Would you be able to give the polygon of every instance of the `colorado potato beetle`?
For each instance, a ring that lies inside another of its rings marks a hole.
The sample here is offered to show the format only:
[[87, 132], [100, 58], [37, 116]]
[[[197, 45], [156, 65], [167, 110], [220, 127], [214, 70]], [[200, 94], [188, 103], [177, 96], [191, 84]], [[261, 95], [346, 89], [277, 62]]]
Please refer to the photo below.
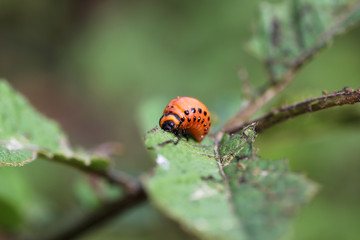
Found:
[[163, 130], [174, 133], [180, 140], [181, 136], [190, 137], [194, 139], [198, 142], [201, 142], [205, 136], [209, 131], [211, 124], [211, 118], [210, 113], [207, 108], [203, 103], [196, 99], [191, 97], [177, 97], [169, 102], [164, 111], [162, 116], [159, 121], [159, 125]]

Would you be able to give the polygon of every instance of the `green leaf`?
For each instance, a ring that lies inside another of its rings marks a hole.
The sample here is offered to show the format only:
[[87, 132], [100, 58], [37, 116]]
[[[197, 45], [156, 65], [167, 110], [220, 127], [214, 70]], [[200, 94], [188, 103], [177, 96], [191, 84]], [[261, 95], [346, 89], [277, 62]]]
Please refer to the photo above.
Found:
[[30, 162], [40, 156], [59, 161], [65, 161], [70, 164], [97, 169], [102, 169], [108, 165], [107, 159], [99, 157], [83, 151], [75, 151], [71, 149], [67, 142], [66, 136], [62, 132], [57, 124], [36, 112], [23, 97], [15, 92], [6, 81], [0, 79], [0, 166], [21, 166]]
[[315, 191], [315, 185], [300, 175], [289, 172], [284, 161], [269, 161], [261, 159], [254, 154], [252, 147], [255, 135], [252, 125], [238, 134], [231, 136], [225, 135], [217, 148], [208, 138], [201, 145], [191, 140], [181, 140], [176, 146], [172, 143], [161, 144], [170, 139], [176, 139], [173, 135], [156, 128], [150, 131], [146, 137], [146, 145], [155, 156], [157, 166], [152, 175], [145, 180], [146, 189], [152, 202], [166, 214], [178, 222], [189, 231], [204, 239], [277, 239], [284, 234], [296, 209], [308, 201]]
[[300, 65], [303, 60], [313, 55], [328, 44], [332, 40], [334, 36], [342, 32], [352, 25], [360, 20], [360, 4], [354, 4], [348, 7], [348, 1], [342, 0], [321, 0], [317, 1], [307, 0], [293, 0], [289, 1], [284, 1], [279, 4], [272, 4], [265, 2], [260, 5], [260, 16], [257, 25], [257, 31], [249, 43], [249, 48], [252, 53], [266, 63], [267, 69], [271, 76], [273, 81], [281, 80], [289, 70], [295, 68]]
[[228, 158], [234, 159], [228, 165], [224, 167], [224, 172], [228, 180], [234, 206], [237, 215], [244, 225], [249, 239], [254, 239], [258, 240], [265, 239], [279, 239], [287, 230], [296, 210], [307, 202], [313, 196], [316, 191], [316, 185], [299, 174], [289, 172], [285, 161], [281, 160], [274, 161], [264, 160], [257, 156], [253, 156], [252, 145], [255, 135], [252, 125], [241, 133], [231, 136], [224, 137], [219, 149], [220, 158], [224, 163], [228, 163]]
[[214, 157], [213, 142], [208, 146], [200, 146], [189, 139], [189, 143], [182, 139], [175, 147], [172, 143], [162, 146], [157, 145], [175, 137], [170, 134], [156, 128], [146, 136], [146, 146], [153, 150], [158, 165], [153, 176], [146, 181], [146, 188], [149, 195], [154, 204], [175, 220], [179, 221], [188, 230], [201, 237], [205, 237], [209, 239], [246, 239], [241, 225], [231, 208], [224, 193], [224, 187], [217, 163]]
[[0, 163], [1, 165], [10, 166], [21, 166], [25, 164], [30, 162], [36, 158], [36, 152], [29, 149], [22, 148], [14, 149], [12, 143], [14, 143], [14, 141], [9, 141], [8, 144], [4, 145], [0, 145]]

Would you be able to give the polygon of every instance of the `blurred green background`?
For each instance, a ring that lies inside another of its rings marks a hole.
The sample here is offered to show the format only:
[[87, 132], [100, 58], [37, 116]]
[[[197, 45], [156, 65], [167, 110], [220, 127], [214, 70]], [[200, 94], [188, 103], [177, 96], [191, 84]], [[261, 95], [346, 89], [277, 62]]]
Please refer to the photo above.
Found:
[[[252, 85], [260, 86], [267, 76], [263, 65], [246, 52], [244, 47], [251, 34], [260, 1], [203, 1], [142, 0], [134, 1], [88, 0], [39, 1], [0, 0], [0, 77], [6, 78], [18, 91], [22, 92], [39, 111], [59, 122], [75, 146], [93, 147], [104, 142], [115, 141], [122, 143], [124, 148], [123, 154], [114, 160], [115, 167], [138, 176], [150, 170], [154, 164], [149, 158], [142, 141], [145, 131], [156, 125], [166, 103], [176, 96], [191, 96], [201, 99], [218, 119], [218, 126], [241, 105], [241, 83], [237, 75], [239, 66], [247, 67]], [[258, 136], [256, 143], [260, 155], [268, 159], [288, 158], [292, 170], [303, 173], [320, 184], [321, 190], [314, 200], [299, 213], [286, 239], [358, 239], [360, 216], [360, 147], [360, 105], [340, 107], [300, 117], [270, 129]], [[34, 237], [58, 231], [96, 207], [96, 202], [88, 189], [88, 177], [66, 166], [39, 160], [22, 168], [0, 168], [0, 239], [16, 234], [28, 237]], [[354, 27], [351, 32], [337, 38], [332, 47], [321, 54], [300, 72], [291, 85], [268, 105], [267, 109], [321, 95], [322, 90], [332, 91], [341, 89], [345, 86], [360, 88], [360, 27]], [[85, 235], [80, 239], [188, 239], [193, 238], [147, 203], [128, 212], [121, 217]]]

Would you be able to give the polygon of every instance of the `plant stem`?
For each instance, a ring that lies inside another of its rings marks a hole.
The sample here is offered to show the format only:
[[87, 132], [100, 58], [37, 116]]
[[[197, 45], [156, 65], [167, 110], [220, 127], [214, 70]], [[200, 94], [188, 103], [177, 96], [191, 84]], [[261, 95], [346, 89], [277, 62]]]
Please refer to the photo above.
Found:
[[143, 202], [147, 199], [146, 194], [141, 184], [138, 184], [136, 189], [132, 192], [115, 201], [105, 204], [102, 208], [95, 212], [94, 212], [80, 220], [74, 224], [70, 224], [69, 228], [61, 231], [58, 233], [52, 236], [44, 238], [43, 240], [61, 240], [65, 239], [67, 240], [74, 239], [86, 233], [91, 230], [104, 224], [108, 221], [126, 211], [138, 205]]
[[[325, 109], [336, 106], [339, 106], [347, 104], [354, 104], [360, 102], [360, 89], [355, 90], [345, 87], [343, 90], [324, 95], [324, 96], [306, 100], [292, 105], [283, 107], [273, 110], [269, 113], [253, 121], [253, 123], [257, 124], [255, 128], [256, 132], [260, 132], [279, 123], [292, 118], [299, 115], [303, 114], [317, 111]], [[235, 133], [239, 131], [245, 126], [250, 123], [246, 123], [240, 127], [229, 132], [230, 134]]]
[[[44, 238], [44, 240], [48, 240], [73, 239], [84, 234], [88, 231], [103, 224], [113, 218], [129, 209], [138, 205], [146, 200], [147, 198], [146, 194], [140, 182], [133, 177], [123, 172], [117, 171], [113, 169], [99, 170], [87, 167], [83, 165], [74, 163], [74, 162], [55, 157], [51, 158], [52, 162], [57, 162], [63, 164], [68, 165], [86, 173], [101, 177], [107, 180], [111, 183], [123, 188], [125, 192], [119, 199], [105, 204], [99, 209], [80, 220], [76, 223], [71, 224], [68, 228], [61, 231], [52, 236]], [[40, 152], [38, 155], [48, 160], [50, 159], [48, 156]]]

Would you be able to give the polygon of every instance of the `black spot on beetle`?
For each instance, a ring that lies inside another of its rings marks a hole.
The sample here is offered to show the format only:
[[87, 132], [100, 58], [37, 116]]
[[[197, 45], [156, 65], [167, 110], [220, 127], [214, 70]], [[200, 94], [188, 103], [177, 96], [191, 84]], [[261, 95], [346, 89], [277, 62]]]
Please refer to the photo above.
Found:
[[205, 123], [204, 126], [207, 126], [207, 123]]
[[193, 120], [194, 118], [194, 123], [196, 120], [196, 116], [194, 116]]
[[206, 131], [208, 131], [208, 128], [203, 129]]
[[185, 115], [189, 115], [189, 111], [187, 110], [184, 111]]
[[191, 123], [191, 118], [190, 117], [187, 119], [189, 123], [190, 121]]
[[184, 122], [185, 121], [185, 117], [183, 117], [182, 119], [181, 117], [181, 122]]
[[200, 108], [198, 108], [198, 112], [201, 113], [202, 111], [202, 109]]
[[196, 111], [196, 109], [195, 108], [191, 108], [192, 113], [195, 113]]
[[174, 108], [173, 104], [171, 107], [172, 108]]
[[204, 113], [205, 117], [207, 114], [207, 112], [205, 110]]
[[203, 124], [205, 120], [204, 118], [201, 122]]
[[201, 119], [201, 117], [198, 117], [198, 121], [197, 121], [198, 123]]
[[210, 115], [208, 118], [208, 121], [210, 121]]

